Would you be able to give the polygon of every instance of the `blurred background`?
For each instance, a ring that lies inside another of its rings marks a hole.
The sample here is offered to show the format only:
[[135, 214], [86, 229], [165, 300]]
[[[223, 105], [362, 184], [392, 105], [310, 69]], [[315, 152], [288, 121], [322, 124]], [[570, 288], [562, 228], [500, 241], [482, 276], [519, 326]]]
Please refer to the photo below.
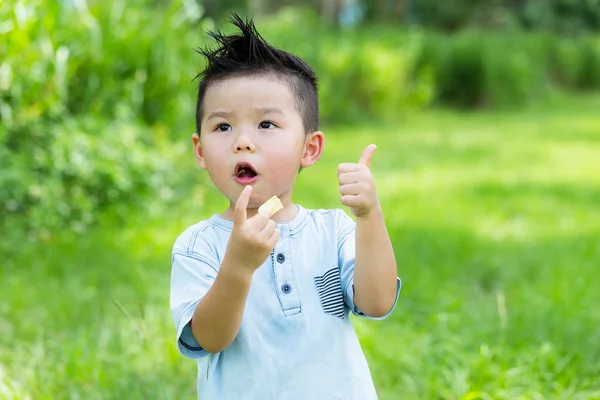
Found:
[[226, 20], [231, 10], [254, 18], [259, 31], [272, 44], [303, 57], [319, 73], [322, 128], [328, 139], [323, 159], [300, 175], [294, 200], [310, 208], [340, 207], [336, 176], [337, 163], [356, 162], [367, 143], [379, 144], [372, 166], [404, 284], [396, 312], [384, 322], [354, 320], [381, 399], [600, 399], [600, 95], [600, 0], [127, 0], [2, 0], [0, 10], [0, 399], [195, 399], [196, 364], [178, 355], [169, 307], [170, 253], [174, 240], [187, 227], [227, 206], [204, 172], [196, 167], [191, 148], [197, 80], [205, 61], [194, 50], [210, 44], [206, 30], [232, 31]]

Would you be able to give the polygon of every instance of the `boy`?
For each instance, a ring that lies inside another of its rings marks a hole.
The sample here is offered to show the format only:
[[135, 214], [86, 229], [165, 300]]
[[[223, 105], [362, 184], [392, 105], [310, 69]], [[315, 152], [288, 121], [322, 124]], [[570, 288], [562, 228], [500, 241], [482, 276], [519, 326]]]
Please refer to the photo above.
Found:
[[[367, 146], [358, 164], [343, 164], [337, 169], [341, 201], [356, 216], [357, 224], [342, 210], [308, 210], [292, 202], [292, 192], [300, 170], [313, 164], [320, 158], [325, 136], [318, 129], [317, 81], [313, 70], [296, 56], [270, 47], [256, 31], [253, 23], [243, 21], [235, 14], [232, 21], [242, 32], [238, 35], [211, 34], [221, 46], [216, 51], [201, 50], [208, 62], [200, 77], [196, 116], [197, 133], [193, 135], [194, 154], [200, 167], [206, 170], [216, 186], [229, 200], [230, 206], [222, 213], [188, 228], [175, 242], [172, 256], [171, 308], [176, 328], [178, 349], [185, 356], [198, 360], [198, 395], [200, 399], [325, 399], [368, 400], [377, 398], [368, 366], [349, 318], [349, 312], [365, 318], [383, 319], [391, 313], [397, 301], [400, 288], [394, 255], [369, 167], [375, 145]], [[258, 212], [258, 208], [273, 196], [280, 198], [283, 208], [273, 215]]]

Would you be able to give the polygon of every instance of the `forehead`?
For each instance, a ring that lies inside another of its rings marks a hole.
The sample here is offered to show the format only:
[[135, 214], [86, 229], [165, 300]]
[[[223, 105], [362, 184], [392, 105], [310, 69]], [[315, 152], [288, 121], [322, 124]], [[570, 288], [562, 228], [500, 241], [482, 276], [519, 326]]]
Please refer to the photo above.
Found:
[[203, 104], [204, 114], [211, 109], [224, 108], [233, 110], [260, 107], [277, 107], [281, 109], [285, 112], [296, 112], [295, 101], [290, 85], [282, 79], [268, 76], [252, 76], [250, 77], [244, 77], [228, 78], [224, 80], [216, 82], [209, 86], [205, 95]]

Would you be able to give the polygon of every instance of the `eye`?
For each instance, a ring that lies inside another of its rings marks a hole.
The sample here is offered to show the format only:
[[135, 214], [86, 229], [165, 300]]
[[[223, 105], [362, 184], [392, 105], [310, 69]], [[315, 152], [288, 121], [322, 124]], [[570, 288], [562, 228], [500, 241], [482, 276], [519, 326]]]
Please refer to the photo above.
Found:
[[260, 128], [263, 129], [271, 129], [276, 127], [277, 126], [273, 123], [269, 121], [262, 121], [259, 125]]
[[216, 128], [217, 131], [219, 131], [223, 132], [232, 130], [232, 128], [229, 124], [223, 123], [221, 124], [219, 124]]

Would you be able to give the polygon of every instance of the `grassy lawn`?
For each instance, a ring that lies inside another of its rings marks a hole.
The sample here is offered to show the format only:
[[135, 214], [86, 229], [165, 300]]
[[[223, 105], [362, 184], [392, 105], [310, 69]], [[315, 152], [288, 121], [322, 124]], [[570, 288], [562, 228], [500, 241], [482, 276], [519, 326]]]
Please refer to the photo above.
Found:
[[[336, 164], [356, 161], [366, 144], [379, 144], [372, 166], [397, 254], [403, 289], [395, 314], [381, 323], [354, 319], [382, 399], [600, 399], [600, 151], [600, 97], [575, 99], [522, 112], [464, 113], [434, 111], [398, 118], [397, 123], [370, 121], [362, 125], [329, 127], [323, 160], [302, 172], [295, 200], [311, 208], [338, 207]], [[126, 227], [106, 226], [78, 237], [63, 231], [42, 245], [26, 243], [2, 256], [0, 288], [0, 399], [195, 399], [196, 365], [177, 354], [169, 308], [170, 252], [173, 241], [184, 228], [220, 209], [224, 204], [213, 189], [199, 185], [194, 197], [167, 216], [147, 218], [135, 215]]]

